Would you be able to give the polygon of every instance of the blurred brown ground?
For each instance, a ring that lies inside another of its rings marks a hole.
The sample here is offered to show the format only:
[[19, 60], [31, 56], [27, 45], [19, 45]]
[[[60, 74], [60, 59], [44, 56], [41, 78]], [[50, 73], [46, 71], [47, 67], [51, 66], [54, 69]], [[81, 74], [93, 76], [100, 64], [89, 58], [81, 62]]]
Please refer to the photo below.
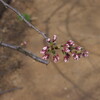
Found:
[[[63, 43], [70, 39], [74, 40], [79, 45], [83, 46], [90, 52], [89, 57], [85, 59], [83, 58], [78, 61], [71, 60], [67, 63], [65, 63], [61, 60], [57, 63], [56, 64], [51, 61], [49, 65], [40, 64], [25, 56], [16, 52], [5, 48], [1, 48], [0, 50], [2, 54], [3, 55], [7, 53], [8, 55], [8, 59], [2, 60], [5, 62], [3, 63], [0, 62], [0, 67], [6, 66], [5, 67], [6, 69], [10, 67], [7, 67], [12, 65], [15, 69], [13, 72], [6, 70], [7, 74], [3, 76], [4, 80], [0, 82], [2, 83], [2, 84], [0, 88], [2, 88], [2, 92], [3, 90], [2, 86], [9, 88], [10, 87], [22, 87], [22, 89], [7, 93], [3, 95], [1, 95], [0, 100], [100, 100], [100, 63], [99, 65], [100, 59], [100, 51], [99, 53], [100, 45], [100, 1], [98, 0], [31, 0], [27, 1], [23, 0], [12, 0], [12, 1], [11, 5], [18, 9], [22, 12], [30, 14], [32, 18], [32, 23], [41, 30], [45, 32], [50, 37], [52, 37], [55, 33], [58, 37], [58, 43]], [[22, 22], [18, 21], [16, 18], [16, 14], [15, 14], [10, 10], [6, 10], [6, 11], [3, 16], [0, 20], [0, 32], [3, 33], [3, 37], [2, 35], [4, 41], [9, 43], [20, 44], [20, 42], [24, 40], [28, 41], [28, 47], [26, 47], [34, 53], [40, 56], [42, 56], [38, 53], [45, 44], [43, 39], [41, 35], [40, 35], [32, 29], [28, 28], [27, 25]], [[21, 62], [22, 63], [16, 66], [20, 69], [16, 70], [14, 66], [19, 63], [17, 62]], [[2, 82], [5, 80], [6, 84], [4, 85]], [[12, 56], [9, 56], [10, 51]], [[1, 56], [0, 60], [1, 62], [2, 58]], [[3, 30], [5, 29], [6, 31]]]

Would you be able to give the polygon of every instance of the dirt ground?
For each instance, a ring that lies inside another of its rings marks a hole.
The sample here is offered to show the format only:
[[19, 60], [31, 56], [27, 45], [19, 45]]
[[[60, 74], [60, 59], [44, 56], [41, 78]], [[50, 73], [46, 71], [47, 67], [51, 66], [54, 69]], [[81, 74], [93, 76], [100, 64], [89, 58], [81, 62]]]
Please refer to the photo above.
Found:
[[[88, 58], [83, 58], [78, 61], [71, 60], [67, 63], [64, 63], [61, 59], [58, 63], [54, 63], [51, 61], [49, 65], [45, 65], [37, 62], [15, 51], [5, 48], [0, 47], [0, 100], [100, 100], [100, 63], [99, 65], [100, 59], [100, 51], [99, 53], [100, 45], [100, 8], [100, 0], [27, 0], [29, 1], [21, 0], [12, 0], [11, 5], [19, 10], [21, 12], [30, 14], [32, 19], [31, 23], [47, 34], [47, 36], [52, 37], [55, 33], [58, 37], [58, 43], [60, 44], [65, 42], [70, 39], [74, 40], [78, 44], [86, 48], [90, 53]], [[32, 29], [31, 29], [23, 22], [18, 20], [15, 14], [11, 10], [7, 9], [3, 14], [2, 18], [0, 20], [0, 38], [5, 42], [18, 45], [25, 40], [28, 42], [27, 49], [31, 51], [41, 57], [42, 55], [39, 53], [42, 47], [45, 45], [43, 37]]]

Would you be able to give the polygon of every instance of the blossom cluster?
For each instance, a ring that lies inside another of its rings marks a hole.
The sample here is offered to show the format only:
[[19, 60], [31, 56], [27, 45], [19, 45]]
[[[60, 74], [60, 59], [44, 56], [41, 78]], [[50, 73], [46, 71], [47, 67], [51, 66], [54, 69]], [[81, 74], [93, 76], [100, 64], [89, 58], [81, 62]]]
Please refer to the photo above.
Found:
[[63, 62], [68, 62], [71, 57], [73, 57], [73, 59], [77, 60], [82, 57], [87, 57], [88, 55], [88, 51], [86, 51], [83, 47], [79, 46], [78, 46], [73, 42], [75, 41], [70, 40], [69, 39], [66, 43], [59, 46], [56, 44], [57, 36], [55, 35], [54, 34], [53, 39], [48, 38], [47, 40], [48, 44], [47, 46], [43, 47], [41, 51], [39, 52], [43, 54], [42, 59], [46, 60], [50, 58], [51, 54], [53, 55], [53, 60], [54, 62], [58, 62], [60, 58], [58, 52], [57, 54], [57, 50], [61, 50], [61, 52], [62, 52], [64, 56], [63, 60], [65, 61]]

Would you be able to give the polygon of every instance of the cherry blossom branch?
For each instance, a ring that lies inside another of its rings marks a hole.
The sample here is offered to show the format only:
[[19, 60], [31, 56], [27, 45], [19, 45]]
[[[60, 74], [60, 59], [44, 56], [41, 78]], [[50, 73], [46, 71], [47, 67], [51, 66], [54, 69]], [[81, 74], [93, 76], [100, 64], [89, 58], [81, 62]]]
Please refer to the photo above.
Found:
[[48, 64], [49, 62], [40, 58], [41, 57], [38, 57], [32, 53], [19, 46], [17, 46], [5, 43], [1, 42], [0, 41], [0, 46], [6, 47], [17, 51], [27, 56], [28, 56], [36, 61], [37, 61], [44, 64]]
[[6, 8], [10, 8], [12, 10], [19, 16], [20, 16], [27, 25], [32, 28], [40, 34], [47, 40], [48, 38], [45, 34], [45, 33], [41, 31], [33, 25], [28, 21], [27, 21], [23, 15], [16, 9], [11, 6], [4, 1], [2, 0], [0, 0], [0, 1]]
[[48, 44], [47, 46], [43, 47], [42, 51], [39, 53], [42, 53], [43, 54], [42, 59], [38, 57], [30, 52], [29, 52], [21, 47], [20, 46], [16, 46], [8, 44], [2, 43], [1, 41], [0, 45], [6, 47], [16, 50], [26, 55], [27, 55], [35, 60], [45, 64], [47, 64], [49, 63], [45, 60], [49, 59], [51, 53], [52, 55], [53, 53], [53, 61], [56, 62], [59, 60], [59, 56], [56, 52], [57, 50], [61, 50], [64, 56], [64, 61], [67, 62], [71, 56], [76, 60], [77, 60], [82, 57], [87, 57], [88, 55], [88, 51], [87, 51], [82, 47], [78, 46], [74, 44], [74, 41], [70, 40], [66, 42], [66, 43], [59, 46], [56, 44], [56, 41], [57, 37], [58, 36], [54, 35], [52, 40], [46, 36], [44, 32], [41, 31], [30, 23], [30, 22], [26, 20], [24, 16], [17, 10], [2, 0], [0, 0], [1, 3], [6, 7], [11, 9], [12, 10], [23, 19], [23, 21], [36, 31], [43, 36]]

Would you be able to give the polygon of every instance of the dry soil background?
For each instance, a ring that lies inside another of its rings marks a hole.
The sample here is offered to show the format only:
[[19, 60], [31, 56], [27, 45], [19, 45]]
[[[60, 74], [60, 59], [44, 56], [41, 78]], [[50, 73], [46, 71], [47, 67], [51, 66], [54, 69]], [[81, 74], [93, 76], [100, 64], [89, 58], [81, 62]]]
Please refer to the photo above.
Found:
[[[67, 63], [65, 63], [61, 60], [57, 63], [50, 62], [50, 64], [46, 66], [46, 65], [38, 63], [27, 57], [23, 55], [8, 49], [4, 48], [0, 48], [2, 54], [1, 58], [6, 60], [4, 60], [2, 65], [0, 61], [0, 67], [4, 66], [3, 64], [5, 63], [5, 68], [9, 68], [13, 63], [12, 68], [17, 64], [17, 68], [10, 72], [7, 69], [7, 75], [3, 75], [0, 82], [1, 86], [1, 91], [3, 91], [3, 86], [8, 88], [13, 87], [20, 87], [22, 88], [15, 91], [5, 93], [0, 96], [0, 100], [100, 100], [100, 63], [99, 65], [100, 59], [100, 51], [99, 53], [100, 47], [100, 0], [27, 0], [29, 1], [21, 0], [12, 0], [11, 5], [23, 12], [30, 14], [32, 19], [32, 23], [41, 30], [45, 32], [51, 38], [55, 33], [58, 37], [58, 43], [62, 43], [70, 39], [74, 40], [78, 44], [85, 47], [90, 53], [89, 57], [85, 59], [83, 58], [78, 61], [71, 60]], [[27, 48], [37, 55], [42, 56], [38, 53], [45, 44], [44, 40], [41, 35], [40, 35], [32, 29], [28, 28], [26, 24], [16, 19], [16, 15], [10, 10], [6, 10], [4, 14], [0, 20], [0, 31], [3, 35], [2, 36], [5, 42], [16, 44], [20, 44], [21, 41], [26, 40], [28, 44]], [[11, 51], [11, 57], [8, 55], [5, 59], [6, 53], [9, 54]], [[1, 83], [5, 81], [5, 84]]]

